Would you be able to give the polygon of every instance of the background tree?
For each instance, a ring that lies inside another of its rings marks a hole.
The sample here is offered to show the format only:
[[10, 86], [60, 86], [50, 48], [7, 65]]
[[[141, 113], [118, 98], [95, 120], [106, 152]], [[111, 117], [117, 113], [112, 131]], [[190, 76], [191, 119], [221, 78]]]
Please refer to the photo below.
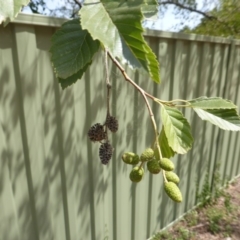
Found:
[[208, 13], [215, 7], [219, 5], [221, 0], [158, 0], [158, 1], [160, 5], [159, 17], [162, 18], [165, 16], [166, 12], [172, 11], [172, 13], [178, 21], [178, 23], [175, 27], [175, 29], [178, 29], [187, 24], [191, 23], [191, 25], [195, 25], [199, 23], [199, 18], [204, 17], [209, 19], [213, 19], [212, 18]]
[[208, 15], [212, 17], [209, 19], [208, 17], [204, 17], [199, 25], [193, 29], [190, 29], [185, 26], [182, 30], [182, 32], [196, 33], [199, 34], [215, 36], [219, 36], [226, 37], [231, 36], [235, 38], [240, 38], [240, 1], [238, 0], [221, 0], [219, 6], [214, 8], [213, 10], [208, 13]]
[[78, 16], [78, 12], [80, 9], [82, 5], [82, 2], [78, 0], [70, 0], [58, 1], [57, 5], [52, 3], [53, 4], [49, 4], [49, 1], [45, 0], [31, 0], [28, 6], [33, 13], [46, 15], [51, 16], [63, 17], [70, 18], [74, 18]]
[[[181, 25], [188, 21], [193, 21], [197, 14], [201, 16], [212, 18], [207, 14], [215, 5], [219, 4], [219, 0], [203, 0], [202, 8], [200, 7], [197, 0], [157, 0], [160, 6], [159, 9], [159, 18], [163, 17], [168, 9], [172, 9], [174, 15], [178, 18]], [[37, 13], [50, 16], [54, 16], [70, 18], [74, 18], [78, 16], [78, 12], [81, 7], [83, 0], [72, 0], [54, 1], [58, 4], [50, 4], [50, 2], [46, 0], [32, 0], [28, 6], [33, 13]], [[154, 21], [151, 26], [154, 27]], [[192, 13], [196, 13], [194, 16]]]

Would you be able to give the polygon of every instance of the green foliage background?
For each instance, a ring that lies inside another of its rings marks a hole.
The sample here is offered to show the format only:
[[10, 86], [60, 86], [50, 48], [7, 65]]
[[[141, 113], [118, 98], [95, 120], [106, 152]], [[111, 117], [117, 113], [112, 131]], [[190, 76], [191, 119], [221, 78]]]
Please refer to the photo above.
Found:
[[220, 5], [207, 14], [213, 18], [206, 18], [208, 17], [203, 18], [200, 24], [196, 27], [192, 29], [187, 28], [189, 27], [183, 27], [182, 32], [199, 34], [212, 36], [231, 37], [236, 38], [240, 38], [240, 1], [238, 0], [220, 0]]

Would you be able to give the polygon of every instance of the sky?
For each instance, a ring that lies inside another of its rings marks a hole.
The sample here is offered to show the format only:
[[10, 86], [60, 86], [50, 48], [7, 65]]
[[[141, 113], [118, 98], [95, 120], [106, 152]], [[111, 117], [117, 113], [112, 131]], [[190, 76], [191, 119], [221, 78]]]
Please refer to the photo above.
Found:
[[[186, 25], [192, 28], [198, 25], [200, 22], [203, 16], [197, 13], [191, 13], [189, 18], [188, 21], [184, 21], [184, 20], [181, 15], [180, 17], [175, 15], [174, 6], [169, 6], [167, 12], [162, 15], [159, 16], [159, 19], [153, 22], [149, 22], [146, 27], [150, 27], [157, 30], [170, 31], [178, 31], [184, 27]], [[206, 11], [210, 10], [215, 7], [218, 1], [219, 0], [197, 0], [197, 9], [201, 10]], [[185, 23], [182, 26], [181, 23]]]
[[[176, 32], [183, 28], [186, 25], [192, 28], [199, 24], [201, 20], [202, 16], [201, 15], [196, 13], [192, 13], [191, 12], [190, 17], [186, 22], [181, 15], [180, 17], [175, 14], [173, 6], [169, 6], [167, 11], [163, 14], [165, 15], [160, 14], [158, 19], [154, 21], [149, 21], [144, 25], [145, 27], [154, 29], [159, 30]], [[197, 0], [197, 8], [201, 10], [205, 11], [209, 10], [215, 6], [217, 1], [219, 0]], [[47, 3], [47, 7], [50, 9], [54, 9], [57, 7], [64, 6], [64, 0], [48, 0]], [[31, 13], [31, 11], [27, 6], [25, 9], [24, 7], [24, 12], [29, 13]], [[184, 22], [184, 25], [180, 24]]]

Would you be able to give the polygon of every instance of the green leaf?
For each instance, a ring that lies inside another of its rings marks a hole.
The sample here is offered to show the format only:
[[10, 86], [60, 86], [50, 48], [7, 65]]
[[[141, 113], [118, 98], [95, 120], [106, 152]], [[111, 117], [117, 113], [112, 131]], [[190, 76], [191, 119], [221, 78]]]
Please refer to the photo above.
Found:
[[209, 98], [204, 96], [196, 99], [190, 100], [189, 99], [190, 106], [194, 108], [207, 109], [235, 109], [238, 107], [231, 102], [231, 101], [224, 99], [223, 99], [219, 97], [213, 97]]
[[166, 158], [170, 158], [174, 156], [175, 154], [171, 147], [169, 146], [168, 142], [164, 129], [164, 127], [163, 127], [159, 136], [159, 140], [158, 138], [160, 149], [161, 149], [162, 157]]
[[163, 105], [161, 109], [161, 115], [167, 140], [169, 145], [172, 149], [173, 151], [178, 153], [180, 154], [184, 154], [189, 150], [191, 149], [193, 141], [193, 136], [192, 138], [190, 126], [188, 122], [181, 112], [175, 108], [170, 107]]
[[3, 21], [5, 27], [11, 20], [13, 20], [16, 16], [17, 18], [18, 13], [20, 12], [22, 7], [27, 5], [30, 1], [28, 0], [0, 0], [0, 25]]
[[202, 120], [204, 120], [208, 121], [222, 129], [226, 130], [235, 131], [240, 131], [240, 117], [237, 113], [236, 109], [210, 109], [204, 110], [196, 108], [194, 108], [194, 110]]
[[159, 68], [159, 64], [155, 55], [147, 44], [143, 37], [143, 29], [141, 23], [143, 16], [141, 9], [144, 1], [129, 1], [121, 0], [119, 1], [115, 0], [111, 1], [107, 0], [102, 0], [100, 3], [93, 0], [86, 0], [84, 5], [79, 13], [81, 17], [83, 29], [87, 29], [90, 33], [93, 39], [98, 39], [111, 54], [114, 57], [118, 58], [121, 62], [123, 64], [127, 63], [133, 69], [137, 68], [145, 70], [155, 82], [160, 83]]
[[240, 118], [237, 112], [237, 106], [232, 103], [231, 101], [227, 100], [217, 97], [208, 98], [206, 97], [202, 97], [188, 101], [193, 109], [198, 115], [202, 120], [204, 120], [208, 121], [222, 129], [226, 130], [235, 131], [240, 131]]
[[82, 76], [81, 70], [86, 70], [86, 65], [89, 65], [94, 55], [98, 50], [100, 45], [99, 41], [94, 41], [91, 36], [86, 30], [82, 30], [79, 19], [73, 19], [63, 24], [61, 28], [52, 36], [52, 45], [50, 51], [52, 55], [51, 58], [57, 77], [61, 79], [66, 79], [74, 75], [74, 76], [78, 77]]
[[90, 63], [88, 63], [81, 69], [75, 74], [72, 75], [72, 76], [65, 78], [67, 79], [59, 78], [58, 79], [58, 80], [61, 85], [62, 89], [64, 89], [69, 86], [73, 84], [79, 79], [81, 79], [82, 76], [90, 65], [91, 65], [91, 61]]

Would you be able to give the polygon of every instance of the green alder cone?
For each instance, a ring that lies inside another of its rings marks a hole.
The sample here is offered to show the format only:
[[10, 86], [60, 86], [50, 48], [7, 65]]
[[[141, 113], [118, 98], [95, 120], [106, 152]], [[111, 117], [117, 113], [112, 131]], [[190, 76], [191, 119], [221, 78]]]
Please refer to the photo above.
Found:
[[159, 163], [159, 161], [155, 159], [153, 160], [151, 160], [147, 162], [147, 169], [148, 169], [150, 173], [154, 174], [158, 174], [161, 170]]
[[134, 167], [130, 173], [130, 174], [129, 176], [131, 181], [134, 182], [140, 182], [142, 179], [144, 174], [144, 170], [143, 167], [136, 166], [138, 167]]
[[142, 154], [141, 153], [140, 160], [143, 162], [145, 162], [153, 159], [154, 155], [154, 150], [151, 148], [147, 148], [147, 150], [146, 148]]
[[127, 152], [123, 154], [122, 157], [123, 162], [125, 162], [127, 164], [134, 165], [138, 164], [140, 160], [138, 155], [132, 152]]
[[174, 182], [172, 183], [178, 184], [180, 180], [176, 173], [170, 171], [166, 171], [165, 173], [166, 179], [170, 182]]
[[174, 169], [174, 165], [172, 161], [170, 159], [166, 158], [162, 158], [159, 163], [160, 163], [160, 166], [163, 170], [168, 171], [173, 171]]
[[164, 189], [168, 196], [174, 201], [179, 203], [182, 202], [182, 195], [180, 190], [176, 184], [172, 182], [165, 182], [164, 185]]

